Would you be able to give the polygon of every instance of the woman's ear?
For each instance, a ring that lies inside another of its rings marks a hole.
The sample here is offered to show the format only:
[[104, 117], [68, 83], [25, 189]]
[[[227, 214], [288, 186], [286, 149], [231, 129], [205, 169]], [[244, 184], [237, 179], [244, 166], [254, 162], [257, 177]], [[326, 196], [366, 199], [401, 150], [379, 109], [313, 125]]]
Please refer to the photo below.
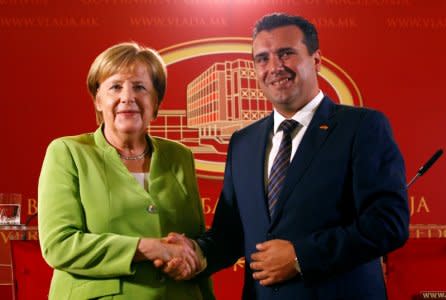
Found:
[[155, 120], [157, 118], [158, 112], [158, 107], [154, 109], [153, 114], [153, 120]]
[[98, 98], [98, 96], [96, 96], [94, 101], [94, 105], [96, 109], [98, 112], [102, 112], [102, 107], [100, 102]]
[[159, 102], [157, 98], [156, 99], [154, 104], [153, 111], [152, 120], [155, 120], [157, 118], [159, 107]]

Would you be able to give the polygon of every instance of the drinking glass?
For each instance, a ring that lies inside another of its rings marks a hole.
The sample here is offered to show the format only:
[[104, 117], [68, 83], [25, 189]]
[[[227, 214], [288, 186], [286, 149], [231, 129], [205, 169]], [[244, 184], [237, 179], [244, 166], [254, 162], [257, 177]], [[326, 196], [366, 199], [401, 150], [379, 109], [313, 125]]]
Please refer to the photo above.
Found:
[[18, 193], [0, 193], [0, 225], [20, 225], [22, 195]]

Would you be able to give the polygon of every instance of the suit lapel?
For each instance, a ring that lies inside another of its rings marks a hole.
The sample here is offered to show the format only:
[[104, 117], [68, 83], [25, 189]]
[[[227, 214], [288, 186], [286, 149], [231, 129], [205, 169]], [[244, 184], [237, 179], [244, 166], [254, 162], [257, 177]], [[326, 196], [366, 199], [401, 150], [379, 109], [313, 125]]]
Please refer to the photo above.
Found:
[[94, 134], [94, 138], [96, 146], [102, 150], [102, 154], [104, 159], [104, 167], [105, 173], [107, 177], [107, 181], [111, 188], [120, 188], [123, 179], [130, 185], [134, 185], [136, 188], [132, 189], [132, 191], [137, 193], [143, 197], [147, 197], [147, 193], [144, 190], [125, 166], [119, 157], [118, 153], [115, 148], [108, 143], [105, 138], [103, 134], [103, 125], [96, 130]]
[[150, 138], [151, 143], [153, 148], [150, 167], [149, 182], [149, 195], [158, 201], [159, 197], [166, 198], [161, 201], [167, 201], [167, 199], [174, 199], [179, 197], [183, 197], [187, 194], [183, 186], [179, 182], [177, 175], [171, 168], [172, 163], [165, 157], [158, 140], [154, 138]]
[[305, 133], [301, 142], [292, 160], [288, 170], [284, 185], [277, 204], [276, 205], [276, 213], [271, 224], [272, 226], [280, 217], [284, 203], [288, 198], [310, 165], [312, 161], [317, 155], [320, 148], [337, 124], [334, 119], [330, 119], [334, 112], [335, 108], [335, 104], [326, 96], [322, 101], [315, 113], [309, 127]]

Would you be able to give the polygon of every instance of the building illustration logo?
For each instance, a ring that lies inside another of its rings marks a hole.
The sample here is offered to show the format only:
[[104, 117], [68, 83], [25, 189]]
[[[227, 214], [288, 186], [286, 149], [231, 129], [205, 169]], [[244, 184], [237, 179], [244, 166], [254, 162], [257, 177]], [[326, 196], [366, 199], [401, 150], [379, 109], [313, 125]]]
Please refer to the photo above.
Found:
[[[233, 36], [232, 38], [214, 38], [183, 43], [159, 50], [168, 67], [186, 61], [194, 60], [206, 56], [214, 56], [218, 57], [200, 73], [195, 74], [192, 80], [182, 83], [174, 83], [176, 87], [184, 85], [184, 99], [179, 100], [184, 104], [183, 109], [164, 109], [159, 111], [157, 119], [150, 126], [149, 131], [151, 135], [163, 137], [179, 141], [189, 147], [194, 154], [198, 177], [219, 180], [223, 178], [227, 147], [232, 133], [270, 114], [272, 109], [270, 102], [264, 97], [256, 79], [253, 62], [250, 58], [252, 39]], [[326, 92], [335, 100], [342, 104], [362, 106], [362, 99], [359, 90], [356, 85], [347, 73], [328, 59], [323, 58], [323, 64], [320, 74], [320, 82], [322, 89]], [[232, 57], [227, 59], [223, 56], [228, 55]]]

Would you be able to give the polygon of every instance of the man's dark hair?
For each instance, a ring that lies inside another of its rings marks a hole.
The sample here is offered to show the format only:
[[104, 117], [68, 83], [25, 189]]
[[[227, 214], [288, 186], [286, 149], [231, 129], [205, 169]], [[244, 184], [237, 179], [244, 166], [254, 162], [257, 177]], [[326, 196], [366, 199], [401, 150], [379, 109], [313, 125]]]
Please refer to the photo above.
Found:
[[303, 42], [307, 47], [308, 51], [310, 55], [314, 53], [319, 47], [318, 34], [315, 26], [303, 17], [299, 16], [294, 16], [283, 13], [275, 13], [266, 15], [256, 22], [253, 31], [253, 40], [262, 31], [270, 31], [276, 28], [290, 25], [297, 26], [303, 33], [304, 37]]

